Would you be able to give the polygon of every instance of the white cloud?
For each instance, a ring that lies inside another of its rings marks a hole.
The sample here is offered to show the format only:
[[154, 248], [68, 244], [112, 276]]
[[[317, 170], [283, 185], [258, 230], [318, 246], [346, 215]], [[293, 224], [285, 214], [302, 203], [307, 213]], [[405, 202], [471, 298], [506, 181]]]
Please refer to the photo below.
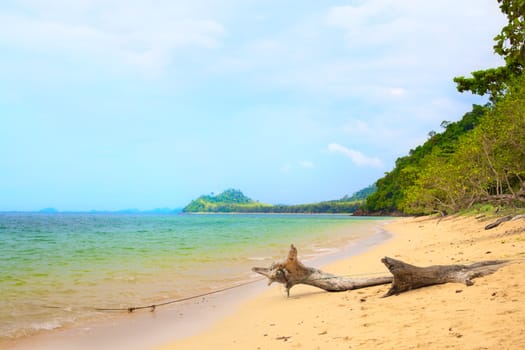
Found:
[[270, 39], [263, 39], [250, 43], [247, 45], [247, 49], [259, 54], [259, 53], [266, 54], [273, 54], [282, 50], [282, 47], [280, 47], [280, 43], [278, 41]]
[[405, 89], [401, 88], [390, 88], [389, 90], [388, 88], [388, 93], [393, 96], [398, 97], [402, 97], [400, 96], [406, 95], [407, 91]]
[[181, 49], [192, 47], [206, 49], [212, 49], [220, 46], [222, 38], [226, 32], [224, 26], [216, 20], [204, 17], [195, 11], [182, 11], [184, 6], [178, 7], [169, 3], [159, 4], [155, 6], [146, 6], [142, 4], [118, 1], [96, 2], [67, 2], [54, 0], [45, 5], [42, 1], [24, 2], [28, 12], [12, 12], [0, 9], [0, 44], [33, 52], [64, 56], [86, 56], [90, 59], [107, 65], [124, 64], [137, 68], [147, 73], [161, 72], [178, 53]]
[[383, 167], [383, 165], [380, 159], [373, 157], [369, 157], [365, 155], [359, 151], [347, 148], [339, 144], [335, 143], [330, 143], [328, 147], [329, 152], [342, 154], [346, 156], [352, 160], [352, 162], [359, 166]]
[[[295, 186], [302, 195], [314, 180], [337, 193], [347, 174], [322, 165], [327, 152], [344, 162], [344, 168], [353, 167], [355, 177], [367, 176], [370, 183], [382, 173], [383, 167], [425, 139], [429, 130], [438, 130], [442, 119], [453, 120], [471, 108], [472, 97], [456, 93], [452, 77], [499, 64], [496, 56], [492, 54], [492, 39], [506, 22], [495, 0], [445, 0], [434, 2], [411, 0], [358, 0], [344, 2], [352, 6], [331, 7], [324, 1], [239, 1], [196, 0], [188, 1], [158, 0], [0, 0], [0, 46], [3, 50], [0, 68], [0, 98], [28, 104], [27, 113], [5, 113], [27, 125], [34, 125], [33, 119], [69, 122], [47, 124], [94, 154], [106, 154], [105, 139], [118, 146], [112, 153], [128, 154], [127, 140], [144, 137], [156, 140], [140, 150], [150, 165], [147, 176], [173, 178], [170, 174], [185, 173], [201, 187], [203, 170], [226, 165], [223, 174], [259, 174], [245, 177], [256, 181], [256, 188], [285, 178], [290, 197]], [[104, 137], [72, 139], [83, 125], [104, 125]], [[173, 173], [166, 172], [165, 150], [171, 151]], [[352, 149], [333, 142], [323, 156], [317, 151], [334, 140], [352, 145]], [[135, 73], [162, 78], [141, 84]], [[253, 159], [254, 167], [248, 167], [235, 159]], [[136, 157], [118, 157], [131, 159], [127, 169], [135, 169]], [[77, 149], [62, 141], [56, 149]], [[262, 155], [256, 159], [252, 157], [255, 146]], [[4, 140], [5, 149], [18, 149]], [[118, 129], [117, 139], [108, 137]], [[269, 179], [266, 174], [277, 175], [275, 180]]]
[[[273, 77], [277, 83], [323, 95], [358, 98], [376, 104], [390, 102], [392, 98], [409, 97], [420, 103], [426, 99], [422, 94], [442, 90], [444, 84], [453, 87], [452, 77], [503, 63], [498, 57], [492, 54], [492, 40], [505, 22], [504, 16], [500, 14], [497, 3], [493, 0], [478, 0], [427, 2], [408, 0], [369, 0], [357, 2], [353, 5], [332, 7], [327, 9], [318, 23], [312, 23], [318, 33], [317, 39], [305, 40], [297, 35], [287, 34], [273, 40], [280, 41], [280, 48], [289, 48], [280, 53], [278, 63], [283, 69], [276, 68], [275, 74], [266, 74], [264, 78]], [[289, 58], [303, 52], [304, 59], [291, 62]], [[331, 52], [334, 54], [323, 56], [323, 52]]]
[[281, 171], [282, 172], [286, 174], [290, 173], [291, 169], [292, 169], [292, 165], [290, 163], [286, 163], [282, 165], [280, 169]]
[[305, 169], [311, 169], [315, 168], [315, 164], [311, 161], [305, 160], [303, 160], [295, 163], [288, 162], [283, 164], [280, 169], [281, 172], [287, 174], [291, 173], [293, 170], [298, 168]]
[[[458, 114], [449, 112], [436, 114], [430, 107], [430, 111], [414, 112], [416, 111], [396, 112], [386, 111], [369, 118], [369, 123], [355, 118], [350, 118], [343, 122], [337, 129], [340, 133], [334, 137], [339, 138], [352, 140], [352, 143], [362, 148], [366, 147], [371, 152], [382, 155], [382, 159], [386, 162], [393, 157], [394, 158], [407, 154], [409, 149], [413, 148], [425, 141], [429, 130], [437, 129], [444, 115], [449, 115], [453, 116]], [[404, 115], [406, 120], [413, 115], [428, 116], [429, 119], [421, 118], [417, 121], [413, 121], [403, 120]], [[436, 106], [436, 110], [442, 112], [443, 108]]]
[[315, 167], [313, 162], [305, 160], [301, 161], [300, 160], [299, 165], [303, 168], [309, 168], [307, 169], [313, 168]]

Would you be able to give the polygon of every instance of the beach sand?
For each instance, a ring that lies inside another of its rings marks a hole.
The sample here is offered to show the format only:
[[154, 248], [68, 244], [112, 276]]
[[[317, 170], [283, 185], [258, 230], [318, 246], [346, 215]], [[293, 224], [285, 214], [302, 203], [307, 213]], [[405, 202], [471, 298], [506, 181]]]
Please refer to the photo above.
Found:
[[483, 260], [508, 259], [514, 261], [491, 275], [475, 279], [473, 286], [451, 283], [413, 290], [396, 296], [382, 298], [390, 286], [386, 285], [338, 293], [330, 293], [308, 286], [294, 286], [290, 298], [286, 298], [283, 287], [273, 285], [261, 294], [243, 303], [236, 311], [199, 334], [163, 345], [156, 350], [205, 349], [404, 349], [422, 348], [427, 349], [525, 349], [525, 219], [507, 222], [491, 230], [483, 230], [490, 221], [468, 217], [452, 217], [440, 219], [424, 217], [399, 219], [387, 225], [386, 229], [394, 234], [392, 239], [361, 254], [323, 266], [323, 271], [347, 276], [364, 277], [390, 274], [380, 260], [385, 255], [419, 266], [450, 264], [467, 264]]

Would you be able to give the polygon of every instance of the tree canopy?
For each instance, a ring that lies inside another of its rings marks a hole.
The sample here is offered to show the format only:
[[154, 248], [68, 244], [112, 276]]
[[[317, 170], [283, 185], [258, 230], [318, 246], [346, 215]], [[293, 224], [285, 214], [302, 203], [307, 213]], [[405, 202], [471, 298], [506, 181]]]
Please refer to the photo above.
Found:
[[434, 135], [407, 156], [397, 159], [395, 168], [377, 181], [378, 190], [367, 199], [366, 206], [367, 211], [384, 213], [401, 212], [406, 214], [453, 213], [478, 203], [488, 203], [525, 207], [525, 74], [509, 83], [508, 92], [494, 105], [476, 106], [459, 121], [447, 124], [445, 131]]
[[377, 191], [367, 199], [365, 208], [369, 211], [386, 213], [399, 212], [407, 214], [452, 213], [479, 203], [491, 203], [525, 208], [525, 73], [525, 0], [498, 0], [502, 12], [507, 16], [508, 22], [494, 39], [494, 52], [505, 59], [505, 66], [474, 72], [470, 78], [454, 77], [459, 92], [468, 91], [481, 95], [489, 94], [490, 105], [476, 106], [458, 122], [443, 121], [440, 125], [445, 129], [442, 133], [430, 132], [428, 141], [410, 152], [408, 156], [398, 158], [394, 169], [377, 181]]
[[371, 212], [393, 213], [394, 212], [405, 212], [409, 202], [408, 196], [410, 191], [413, 191], [413, 187], [425, 167], [426, 159], [432, 154], [443, 157], [454, 153], [458, 145], [461, 136], [471, 131], [477, 126], [488, 107], [484, 106], [474, 105], [471, 112], [466, 113], [460, 121], [456, 122], [451, 122], [445, 121], [441, 123], [445, 130], [441, 133], [432, 133], [424, 144], [410, 151], [408, 156], [402, 157], [397, 159], [393, 170], [385, 174], [385, 176], [377, 181], [377, 191], [367, 198], [365, 209]]
[[411, 214], [436, 212], [449, 213], [470, 207], [476, 203], [490, 203], [523, 207], [525, 204], [525, 77], [520, 77], [516, 82], [509, 85], [509, 91], [495, 106], [488, 109], [482, 116], [477, 127], [470, 132], [462, 135], [458, 140], [454, 152], [446, 154], [435, 149], [421, 161], [421, 171], [413, 183], [406, 190], [407, 195], [402, 206], [403, 211]]
[[287, 205], [279, 204], [276, 205], [261, 203], [245, 196], [240, 190], [230, 189], [223, 192], [217, 195], [203, 195], [189, 203], [182, 211], [190, 214], [198, 212], [205, 213], [305, 213], [309, 214], [328, 213], [353, 213], [357, 211], [364, 202], [366, 196], [375, 191], [375, 184], [368, 187], [357, 192], [351, 196], [345, 196], [341, 199], [308, 204]]
[[498, 0], [502, 13], [506, 15], [508, 22], [494, 39], [495, 43], [493, 47], [495, 53], [501, 56], [506, 61], [504, 66], [482, 70], [475, 71], [471, 73], [472, 77], [455, 77], [454, 81], [459, 92], [469, 91], [475, 94], [482, 95], [489, 94], [491, 102], [494, 102], [506, 92], [510, 81], [523, 74], [525, 67], [525, 0]]

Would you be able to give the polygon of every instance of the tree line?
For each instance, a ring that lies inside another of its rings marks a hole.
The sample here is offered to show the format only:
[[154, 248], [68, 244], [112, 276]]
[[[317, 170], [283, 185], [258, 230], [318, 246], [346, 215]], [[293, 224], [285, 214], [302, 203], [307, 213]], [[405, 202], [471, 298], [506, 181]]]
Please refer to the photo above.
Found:
[[245, 196], [240, 190], [229, 189], [217, 195], [212, 194], [208, 195], [204, 195], [190, 202], [183, 210], [183, 212], [190, 213], [277, 213], [318, 214], [322, 213], [343, 214], [355, 213], [364, 203], [365, 198], [371, 193], [375, 192], [375, 184], [355, 193], [351, 196], [345, 196], [339, 200], [325, 201], [316, 203], [291, 205], [277, 204], [277, 205], [262, 203]]
[[523, 73], [525, 66], [525, 2], [521, 0], [498, 0], [501, 11], [508, 17], [508, 23], [495, 38], [494, 52], [505, 59], [505, 66], [473, 72], [470, 77], [454, 77], [459, 92], [469, 91], [476, 94], [489, 96], [489, 103], [484, 106], [475, 105], [460, 121], [452, 123], [445, 121], [440, 125], [445, 129], [440, 133], [430, 132], [428, 140], [405, 156], [397, 159], [394, 169], [377, 181], [377, 191], [367, 198], [364, 210], [369, 212], [417, 214], [439, 213], [444, 214], [454, 213], [480, 203], [488, 203], [506, 206], [525, 207], [525, 77]]

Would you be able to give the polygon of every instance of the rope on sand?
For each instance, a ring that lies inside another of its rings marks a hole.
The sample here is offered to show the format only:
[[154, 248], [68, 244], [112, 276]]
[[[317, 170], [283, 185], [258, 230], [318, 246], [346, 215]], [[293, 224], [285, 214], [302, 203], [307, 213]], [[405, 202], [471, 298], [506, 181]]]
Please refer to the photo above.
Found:
[[127, 311], [131, 313], [136, 310], [147, 309], [152, 309], [149, 311], [153, 312], [158, 307], [190, 300], [198, 298], [215, 294], [240, 287], [255, 283], [263, 280], [263, 277], [255, 280], [243, 283], [204, 293], [192, 296], [182, 298], [161, 303], [154, 304], [142, 306], [136, 306], [125, 308], [94, 308], [94, 310], [99, 311]]
[[[148, 309], [152, 312], [158, 307], [172, 304], [190, 300], [211, 295], [255, 283], [263, 280], [266, 278], [259, 278], [254, 280], [231, 286], [196, 295], [191, 296], [156, 304], [147, 305], [139, 306], [135, 306], [124, 308], [92, 308], [93, 310], [98, 311], [126, 311], [130, 313], [134, 312], [135, 310]], [[341, 275], [344, 277], [359, 277], [364, 276], [384, 274], [384, 272], [369, 272], [367, 273], [361, 273], [346, 275]], [[40, 307], [62, 309], [62, 307], [58, 306], [40, 305]], [[510, 259], [509, 261], [514, 262], [525, 262], [524, 258]], [[325, 277], [328, 278], [333, 278], [339, 276], [334, 276], [332, 277]]]
[[[148, 309], [152, 312], [158, 307], [181, 302], [190, 300], [211, 295], [244, 286], [257, 282], [264, 280], [266, 278], [260, 278], [255, 280], [243, 283], [204, 293], [192, 296], [182, 298], [161, 303], [154, 304], [141, 306], [135, 306], [124, 308], [94, 308], [94, 310], [99, 311], [127, 311], [130, 313], [134, 312], [135, 310]], [[366, 274], [355, 274], [351, 276], [365, 275], [369, 275], [370, 273]], [[384, 272], [371, 273], [374, 274], [384, 274]]]
[[[259, 278], [254, 280], [231, 286], [212, 291], [178, 299], [160, 303], [148, 305], [134, 306], [123, 308], [100, 308], [96, 307], [88, 308], [97, 311], [126, 311], [130, 313], [134, 312], [135, 310], [150, 309], [151, 313], [158, 307], [186, 301], [195, 299], [211, 295], [230, 290], [251, 284], [265, 280], [265, 278]], [[44, 308], [62, 309], [64, 308], [60, 306], [44, 305], [37, 305]], [[355, 274], [351, 276], [365, 275], [363, 274]], [[381, 272], [376, 273], [371, 274], [380, 274]]]

